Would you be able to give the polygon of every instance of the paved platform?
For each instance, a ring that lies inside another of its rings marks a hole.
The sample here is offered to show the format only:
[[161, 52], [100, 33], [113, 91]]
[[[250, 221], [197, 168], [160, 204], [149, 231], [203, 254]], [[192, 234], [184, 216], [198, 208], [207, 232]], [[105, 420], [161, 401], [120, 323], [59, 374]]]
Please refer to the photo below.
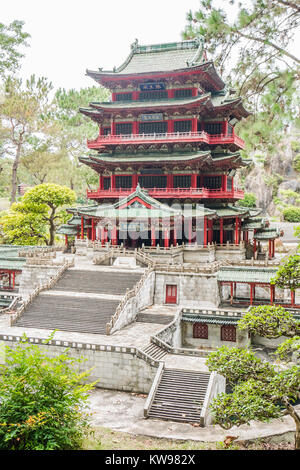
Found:
[[[290, 440], [293, 441], [293, 433], [295, 429], [294, 421], [291, 417], [286, 416], [282, 419], [274, 419], [269, 423], [251, 422], [251, 426], [243, 425], [239, 427], [234, 426], [229, 430], [225, 430], [217, 425], [209, 425], [204, 428], [196, 427], [190, 424], [170, 421], [165, 421], [154, 419], [149, 420], [143, 417], [143, 408], [145, 403], [146, 397], [142, 395], [133, 394], [108, 390], [102, 390], [98, 389], [91, 392], [89, 399], [89, 406], [91, 414], [91, 424], [94, 426], [103, 426], [112, 429], [136, 435], [142, 435], [151, 437], [162, 438], [186, 440], [191, 440], [203, 442], [214, 442], [223, 441], [228, 435], [237, 437], [241, 441], [277, 436], [282, 440], [282, 434], [289, 433]], [[300, 411], [300, 405], [295, 408]]]

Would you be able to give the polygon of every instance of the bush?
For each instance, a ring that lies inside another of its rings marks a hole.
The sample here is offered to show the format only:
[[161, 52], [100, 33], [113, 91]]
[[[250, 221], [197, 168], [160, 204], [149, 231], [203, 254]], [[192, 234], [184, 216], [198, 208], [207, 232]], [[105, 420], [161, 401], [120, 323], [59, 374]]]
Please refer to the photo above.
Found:
[[0, 374], [0, 450], [63, 450], [80, 449], [84, 438], [90, 433], [87, 413], [85, 409], [89, 391], [95, 384], [83, 384], [89, 372], [78, 374], [78, 364], [81, 360], [70, 358], [65, 350], [58, 356], [51, 358], [37, 345], [30, 345], [25, 337], [12, 348], [5, 346], [6, 365], [1, 365]]
[[300, 222], [300, 207], [290, 206], [286, 208], [282, 212], [284, 220], [290, 222]]
[[256, 207], [256, 196], [252, 193], [245, 193], [244, 198], [239, 201], [239, 205], [243, 207]]

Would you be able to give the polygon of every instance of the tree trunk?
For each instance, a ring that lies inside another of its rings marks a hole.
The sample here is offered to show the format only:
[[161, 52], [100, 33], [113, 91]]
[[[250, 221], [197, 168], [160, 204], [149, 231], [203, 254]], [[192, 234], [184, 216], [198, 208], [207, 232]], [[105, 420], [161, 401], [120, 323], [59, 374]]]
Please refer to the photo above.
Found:
[[17, 146], [16, 155], [13, 164], [12, 168], [12, 172], [11, 187], [12, 185], [11, 194], [11, 198], [10, 205], [16, 202], [17, 186], [17, 174], [19, 163], [21, 152], [22, 145], [22, 141], [19, 141], [19, 142]]
[[49, 242], [49, 246], [53, 246], [54, 245], [55, 237], [55, 229], [56, 229], [54, 221], [55, 214], [56, 208], [54, 207], [51, 208], [51, 213], [49, 219], [49, 225], [50, 223], [49, 232], [50, 238]]
[[297, 413], [294, 407], [286, 400], [285, 402], [285, 406], [287, 411], [290, 416], [294, 419], [296, 427], [295, 434], [295, 450], [300, 450], [300, 417]]

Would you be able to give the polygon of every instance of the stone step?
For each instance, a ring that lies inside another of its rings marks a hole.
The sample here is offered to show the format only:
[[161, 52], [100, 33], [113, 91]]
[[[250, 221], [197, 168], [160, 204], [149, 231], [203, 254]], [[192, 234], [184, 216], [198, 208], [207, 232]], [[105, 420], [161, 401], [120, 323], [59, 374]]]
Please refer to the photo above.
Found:
[[160, 382], [155, 393], [154, 398], [148, 416], [153, 418], [183, 422], [198, 423], [200, 422], [201, 409], [204, 401], [209, 380], [210, 374], [202, 372], [188, 371], [173, 369], [165, 369]]
[[55, 286], [55, 290], [60, 291], [77, 292], [105, 294], [125, 294], [126, 289], [132, 289], [136, 283], [140, 280], [142, 274], [136, 273], [123, 273], [117, 272], [97, 271], [75, 270], [67, 270], [65, 273]]

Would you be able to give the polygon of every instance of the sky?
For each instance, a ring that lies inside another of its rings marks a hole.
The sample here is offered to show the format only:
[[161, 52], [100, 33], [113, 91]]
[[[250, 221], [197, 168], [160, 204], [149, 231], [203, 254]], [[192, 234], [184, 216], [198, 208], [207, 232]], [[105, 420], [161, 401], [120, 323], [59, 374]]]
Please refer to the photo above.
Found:
[[[53, 84], [55, 88], [77, 89], [95, 85], [94, 81], [85, 75], [86, 69], [96, 70], [100, 67], [106, 70], [110, 70], [115, 66], [120, 66], [130, 53], [130, 46], [137, 37], [139, 44], [153, 44], [178, 41], [182, 39], [181, 34], [187, 22], [186, 17], [189, 10], [195, 11], [199, 9], [199, 0], [53, 0], [49, 1], [41, 0], [1, 0], [1, 14], [0, 21], [7, 24], [16, 19], [25, 21], [24, 30], [32, 36], [29, 40], [30, 47], [24, 49], [25, 57], [21, 60], [22, 67], [18, 75], [25, 79], [34, 73], [37, 77], [46, 76]], [[296, 40], [290, 51], [296, 55], [300, 42], [300, 30], [296, 35]], [[234, 5], [227, 9], [228, 15], [234, 18], [236, 10]], [[225, 8], [224, 2], [219, 0], [219, 6]]]
[[22, 67], [18, 75], [27, 78], [33, 73], [37, 76], [45, 76], [52, 82], [55, 88], [77, 89], [94, 85], [94, 81], [85, 75], [86, 69], [96, 70], [100, 67], [107, 70], [122, 64], [129, 54], [131, 45], [137, 37], [140, 44], [153, 44], [164, 42], [180, 41], [182, 32], [186, 24], [186, 15], [189, 10], [197, 10], [199, 6], [199, 0], [67, 0], [52, 0], [47, 2], [42, 0], [2, 0], [1, 11], [1, 22], [7, 24], [16, 19], [25, 21], [24, 30], [31, 35], [29, 42], [30, 46], [24, 50], [26, 56], [22, 60]]

